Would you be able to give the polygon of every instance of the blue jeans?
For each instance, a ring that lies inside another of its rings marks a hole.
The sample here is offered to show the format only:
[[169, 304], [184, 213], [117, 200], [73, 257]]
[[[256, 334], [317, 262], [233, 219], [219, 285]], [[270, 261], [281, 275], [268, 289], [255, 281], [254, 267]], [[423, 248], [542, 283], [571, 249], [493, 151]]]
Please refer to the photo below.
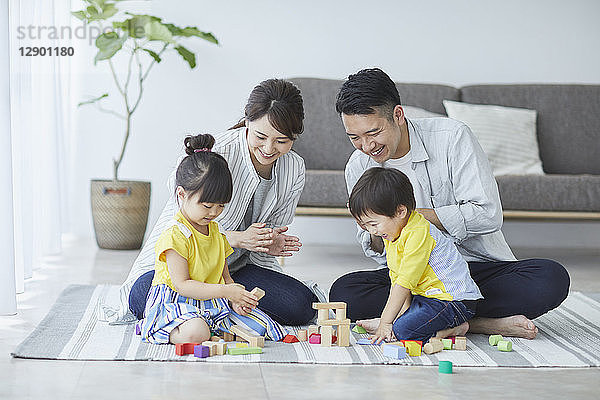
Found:
[[[243, 285], [247, 290], [251, 290], [255, 287], [259, 287], [267, 293], [259, 302], [259, 308], [276, 321], [284, 325], [304, 325], [314, 318], [316, 310], [312, 309], [312, 302], [319, 302], [314, 293], [300, 281], [290, 276], [251, 264], [247, 265], [231, 275], [235, 282]], [[146, 303], [146, 299], [154, 276], [154, 270], [146, 273], [136, 280], [131, 290], [129, 298], [129, 308], [138, 319], [142, 319]]]
[[462, 301], [446, 301], [414, 295], [409, 309], [397, 319], [393, 324], [393, 331], [397, 339], [418, 340], [425, 342], [439, 331], [442, 330], [455, 327], [471, 319], [474, 315], [474, 310], [469, 309]]

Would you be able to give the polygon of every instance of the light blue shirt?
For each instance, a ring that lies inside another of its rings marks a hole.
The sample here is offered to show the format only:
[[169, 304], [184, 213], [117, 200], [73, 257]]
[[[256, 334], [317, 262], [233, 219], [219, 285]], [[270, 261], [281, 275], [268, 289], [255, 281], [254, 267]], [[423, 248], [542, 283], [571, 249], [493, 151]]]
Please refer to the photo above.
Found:
[[[407, 120], [412, 160], [412, 166], [422, 190], [425, 194], [422, 204], [417, 203], [417, 208], [430, 208], [434, 209], [448, 236], [452, 238], [466, 261], [512, 261], [516, 260], [501, 231], [503, 221], [502, 210], [497, 184], [493, 176], [487, 157], [468, 126], [461, 122], [447, 118], [425, 118]], [[346, 164], [345, 173], [348, 194], [366, 169], [382, 166], [357, 149]], [[369, 233], [358, 227], [357, 238], [366, 255], [374, 259], [382, 266], [386, 266], [385, 252], [381, 254], [373, 251], [370, 246], [371, 242]]]

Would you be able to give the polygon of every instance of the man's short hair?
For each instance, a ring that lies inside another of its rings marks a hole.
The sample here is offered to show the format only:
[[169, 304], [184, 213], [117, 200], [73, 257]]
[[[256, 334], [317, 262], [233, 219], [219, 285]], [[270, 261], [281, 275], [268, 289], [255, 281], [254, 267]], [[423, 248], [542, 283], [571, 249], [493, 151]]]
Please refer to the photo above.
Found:
[[388, 75], [379, 68], [373, 68], [371, 69], [364, 69], [350, 76], [343, 84], [337, 96], [336, 105], [336, 110], [338, 114], [354, 115], [365, 115], [378, 113], [392, 120], [394, 107], [401, 104], [400, 96], [394, 83]]
[[392, 168], [373, 167], [365, 171], [352, 189], [349, 200], [349, 208], [351, 213], [355, 219], [359, 220], [370, 212], [379, 215], [390, 217], [395, 217], [399, 206], [404, 205], [410, 213], [416, 208], [416, 204], [412, 185], [408, 177], [399, 170]]

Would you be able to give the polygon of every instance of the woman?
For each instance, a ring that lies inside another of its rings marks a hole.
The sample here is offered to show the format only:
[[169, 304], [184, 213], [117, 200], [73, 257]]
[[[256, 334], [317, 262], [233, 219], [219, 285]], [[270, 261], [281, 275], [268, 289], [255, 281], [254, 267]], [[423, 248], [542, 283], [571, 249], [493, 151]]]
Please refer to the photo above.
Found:
[[[302, 98], [299, 90], [291, 83], [283, 80], [271, 79], [260, 83], [251, 93], [245, 109], [245, 118], [226, 132], [214, 135], [216, 140], [214, 151], [222, 155], [227, 161], [233, 177], [233, 196], [221, 215], [216, 219], [234, 250], [227, 260], [233, 280], [250, 290], [258, 286], [267, 293], [260, 301], [260, 308], [279, 323], [287, 325], [302, 325], [310, 321], [315, 315], [310, 304], [318, 300], [314, 293], [301, 282], [281, 272], [275, 256], [290, 256], [301, 247], [301, 243], [298, 238], [284, 233], [291, 222], [305, 181], [305, 170], [303, 158], [290, 150], [294, 141], [302, 132], [304, 115]], [[169, 200], [150, 236], [145, 244], [121, 290], [121, 310], [117, 311], [104, 307], [106, 319], [116, 322], [127, 322], [143, 316], [147, 294], [153, 278], [154, 248], [157, 238], [176, 212], [176, 203], [173, 195]], [[171, 178], [170, 191], [174, 190]]]

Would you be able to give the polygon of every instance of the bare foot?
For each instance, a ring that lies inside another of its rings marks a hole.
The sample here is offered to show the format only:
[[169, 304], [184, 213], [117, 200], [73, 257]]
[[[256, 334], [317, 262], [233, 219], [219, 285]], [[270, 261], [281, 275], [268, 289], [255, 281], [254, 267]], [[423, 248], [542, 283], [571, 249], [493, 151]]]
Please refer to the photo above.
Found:
[[439, 331], [437, 332], [435, 336], [441, 338], [445, 338], [453, 336], [464, 336], [467, 332], [469, 329], [469, 324], [468, 322], [464, 322], [464, 323], [458, 326]]
[[363, 327], [369, 334], [375, 334], [376, 331], [379, 326], [380, 320], [380, 318], [372, 318], [374, 319], [358, 320], [356, 321], [356, 325]]
[[470, 325], [469, 332], [473, 333], [494, 334], [500, 334], [504, 336], [519, 337], [529, 339], [534, 339], [538, 333], [538, 329], [532, 321], [522, 315], [500, 318], [475, 318], [470, 321]]

